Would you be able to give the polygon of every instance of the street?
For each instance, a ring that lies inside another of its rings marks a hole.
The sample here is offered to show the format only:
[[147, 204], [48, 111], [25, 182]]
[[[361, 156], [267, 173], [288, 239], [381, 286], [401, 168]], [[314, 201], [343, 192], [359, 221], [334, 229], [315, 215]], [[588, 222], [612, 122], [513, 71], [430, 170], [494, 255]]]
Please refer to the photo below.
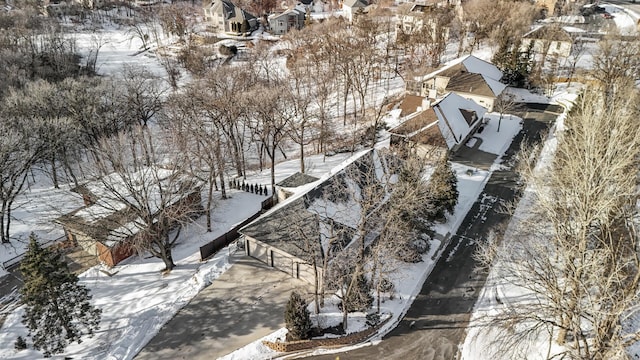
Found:
[[[561, 109], [556, 106], [548, 106], [537, 104], [531, 104], [519, 114], [525, 119], [523, 130], [516, 137], [503, 158], [509, 169], [494, 172], [486, 186], [434, 268], [406, 315], [395, 329], [385, 336], [379, 344], [337, 354], [312, 357], [318, 359], [334, 360], [338, 355], [340, 359], [370, 359], [375, 358], [413, 360], [457, 359], [459, 345], [463, 343], [473, 307], [486, 280], [487, 273], [477, 271], [473, 255], [477, 239], [485, 238], [492, 229], [507, 225], [510, 219], [510, 214], [504, 210], [504, 206], [519, 198], [519, 189], [517, 185], [517, 174], [512, 170], [514, 155], [517, 154], [523, 142], [531, 144], [538, 142], [547, 131]], [[471, 157], [466, 161], [474, 161]]]

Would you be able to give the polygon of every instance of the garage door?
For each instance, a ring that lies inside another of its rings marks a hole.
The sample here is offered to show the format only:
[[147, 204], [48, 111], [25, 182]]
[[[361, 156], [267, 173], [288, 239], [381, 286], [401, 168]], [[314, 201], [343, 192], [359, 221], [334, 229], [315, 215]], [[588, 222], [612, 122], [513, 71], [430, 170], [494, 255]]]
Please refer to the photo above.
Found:
[[271, 252], [272, 260], [272, 266], [279, 270], [285, 272], [294, 278], [295, 276], [292, 259], [288, 256], [272, 250]]

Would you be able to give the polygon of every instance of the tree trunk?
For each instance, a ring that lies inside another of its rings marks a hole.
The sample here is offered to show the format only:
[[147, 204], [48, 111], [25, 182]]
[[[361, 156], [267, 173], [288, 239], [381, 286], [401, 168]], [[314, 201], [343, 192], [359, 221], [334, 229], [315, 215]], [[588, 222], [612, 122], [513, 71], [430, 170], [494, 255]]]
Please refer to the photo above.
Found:
[[208, 192], [207, 201], [206, 215], [207, 219], [207, 232], [211, 232], [212, 230], [211, 215], [211, 209], [213, 201], [213, 183], [215, 182], [215, 178], [214, 177], [210, 175]]
[[54, 188], [59, 189], [59, 186], [57, 172], [55, 162], [55, 158], [53, 155], [50, 159], [51, 170], [52, 174], [52, 179], [54, 187]]
[[9, 243], [9, 239], [6, 235], [5, 230], [5, 220], [4, 222], [5, 216], [5, 202], [3, 202], [3, 209], [1, 213], [0, 214], [0, 235], [1, 243]]
[[171, 247], [166, 245], [167, 244], [162, 244], [161, 249], [162, 249], [161, 253], [161, 257], [165, 265], [165, 271], [171, 271], [174, 267], [175, 269], [175, 264], [173, 261], [172, 255], [172, 251]]

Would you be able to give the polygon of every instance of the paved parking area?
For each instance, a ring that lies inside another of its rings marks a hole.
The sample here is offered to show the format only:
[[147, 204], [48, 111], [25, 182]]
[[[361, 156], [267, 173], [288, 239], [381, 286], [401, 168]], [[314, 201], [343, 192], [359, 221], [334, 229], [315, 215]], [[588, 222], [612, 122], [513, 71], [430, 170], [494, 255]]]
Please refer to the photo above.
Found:
[[296, 289], [306, 294], [312, 291], [311, 286], [301, 280], [295, 279], [284, 273], [269, 267], [265, 264], [238, 252], [232, 256], [235, 262], [232, 267], [201, 292], [170, 321], [162, 328], [157, 336], [137, 355], [136, 359], [216, 359], [256, 340], [284, 326], [284, 309], [292, 290]]

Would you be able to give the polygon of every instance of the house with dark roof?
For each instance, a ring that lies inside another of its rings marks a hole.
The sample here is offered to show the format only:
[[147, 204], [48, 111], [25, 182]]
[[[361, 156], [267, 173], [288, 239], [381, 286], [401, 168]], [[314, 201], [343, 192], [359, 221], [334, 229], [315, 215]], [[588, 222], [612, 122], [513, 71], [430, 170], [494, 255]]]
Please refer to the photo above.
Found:
[[469, 140], [481, 125], [486, 109], [474, 102], [455, 93], [451, 92], [424, 110], [419, 111], [407, 117], [405, 121], [396, 127], [389, 130], [391, 134], [391, 148], [403, 151], [411, 151], [426, 159], [436, 160], [450, 152], [454, 153]]
[[[351, 246], [355, 243], [363, 221], [388, 198], [385, 194], [386, 185], [390, 180], [390, 165], [394, 156], [388, 152], [370, 149], [353, 157], [315, 183], [304, 191], [297, 193], [264, 214], [238, 231], [243, 235], [246, 254], [290, 275], [314, 284], [317, 273], [322, 283], [322, 264], [326, 264], [334, 254]], [[377, 190], [373, 205], [364, 206], [363, 194], [371, 194], [372, 189]], [[375, 232], [370, 232], [365, 235], [365, 243], [376, 238]], [[297, 175], [295, 184], [299, 184], [298, 180], [308, 181]]]
[[449, 92], [453, 92], [465, 98], [472, 100], [481, 105], [489, 111], [493, 110], [494, 103], [507, 86], [499, 81], [504, 75], [496, 66], [472, 55], [468, 55], [452, 61], [440, 68], [425, 75], [415, 77], [407, 82], [407, 92], [427, 98], [431, 101], [436, 101]]
[[212, 24], [214, 28], [215, 28], [226, 33], [239, 34], [246, 34], [250, 33], [258, 28], [258, 19], [253, 15], [237, 6], [229, 0], [204, 0], [203, 5], [205, 20]]

